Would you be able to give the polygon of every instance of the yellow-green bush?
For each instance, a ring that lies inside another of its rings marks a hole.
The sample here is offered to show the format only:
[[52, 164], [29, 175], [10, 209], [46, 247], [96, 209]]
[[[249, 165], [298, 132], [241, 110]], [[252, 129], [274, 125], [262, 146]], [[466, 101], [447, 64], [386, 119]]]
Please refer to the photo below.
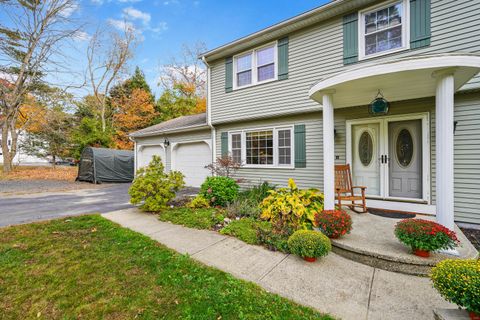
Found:
[[141, 210], [157, 212], [166, 208], [168, 202], [174, 199], [176, 192], [184, 187], [184, 178], [183, 174], [177, 171], [172, 171], [168, 173], [165, 173], [163, 164], [159, 156], [153, 156], [152, 160], [148, 166], [137, 171], [137, 175], [132, 184], [129, 190], [130, 200], [131, 204], [141, 204]]
[[314, 223], [316, 213], [323, 211], [323, 194], [319, 193], [317, 189], [310, 189], [302, 190], [297, 187], [293, 179], [290, 178], [288, 188], [281, 188], [269, 191], [269, 196], [264, 199], [261, 204], [262, 213], [260, 218], [271, 221], [273, 225], [279, 223], [291, 226], [294, 230], [301, 229], [311, 229]]
[[317, 231], [309, 230], [298, 230], [289, 237], [288, 241], [288, 245], [290, 252], [297, 255], [301, 257], [306, 257], [315, 258], [325, 256], [331, 251], [331, 243], [329, 238], [323, 234]]
[[434, 286], [443, 297], [448, 301], [456, 304], [468, 310], [476, 313], [480, 313], [480, 260], [470, 259], [471, 260], [448, 259], [439, 263], [432, 269], [431, 276]]
[[186, 205], [189, 208], [195, 209], [204, 208], [209, 208], [210, 206], [209, 201], [202, 196], [201, 195], [197, 195], [193, 200]]

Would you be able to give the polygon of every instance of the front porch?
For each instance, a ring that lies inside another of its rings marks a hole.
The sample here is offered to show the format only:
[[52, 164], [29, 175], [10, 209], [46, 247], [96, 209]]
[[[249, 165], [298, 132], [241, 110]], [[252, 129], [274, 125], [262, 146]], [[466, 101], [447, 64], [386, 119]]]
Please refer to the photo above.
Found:
[[[350, 234], [344, 237], [337, 239], [332, 239], [333, 252], [334, 252], [348, 259], [368, 265], [380, 269], [407, 274], [425, 276], [429, 274], [431, 268], [440, 261], [448, 258], [461, 259], [477, 258], [478, 252], [457, 226], [455, 226], [455, 231], [460, 242], [458, 249], [458, 256], [453, 256], [440, 253], [432, 253], [431, 257], [427, 259], [416, 256], [412, 254], [410, 248], [404, 245], [395, 237], [394, 232], [395, 224], [401, 219], [396, 219], [377, 216], [369, 213], [363, 214], [358, 214], [352, 211], [348, 211], [353, 221], [353, 228]], [[430, 216], [423, 216], [417, 215], [417, 218], [431, 220], [435, 219]]]
[[[395, 102], [434, 97], [432, 113], [436, 116], [432, 125], [429, 112], [412, 112], [404, 114], [403, 118], [395, 118], [390, 115], [346, 122], [346, 162], [352, 166], [359, 179], [365, 178], [370, 201], [367, 206], [376, 207], [395, 206], [394, 210], [434, 214], [437, 221], [453, 231], [455, 227], [454, 220], [454, 95], [460, 88], [480, 71], [480, 55], [453, 55], [441, 55], [416, 57], [383, 63], [368, 64], [339, 74], [323, 80], [312, 87], [309, 93], [310, 97], [322, 105], [323, 119], [323, 155], [325, 210], [332, 210], [335, 206], [334, 170], [335, 160], [335, 115], [340, 110], [357, 106], [367, 106], [380, 91], [388, 102]], [[352, 157], [359, 154], [358, 145], [361, 133], [366, 131], [370, 132], [366, 144], [374, 145], [373, 150], [365, 159]], [[395, 150], [395, 142], [402, 133], [406, 142]], [[400, 149], [405, 152], [404, 158], [397, 158], [393, 161], [395, 152]], [[430, 124], [436, 139], [430, 147]], [[406, 146], [411, 146], [411, 150], [402, 150]], [[418, 146], [415, 151], [411, 145]], [[408, 184], [408, 188], [401, 187]]]

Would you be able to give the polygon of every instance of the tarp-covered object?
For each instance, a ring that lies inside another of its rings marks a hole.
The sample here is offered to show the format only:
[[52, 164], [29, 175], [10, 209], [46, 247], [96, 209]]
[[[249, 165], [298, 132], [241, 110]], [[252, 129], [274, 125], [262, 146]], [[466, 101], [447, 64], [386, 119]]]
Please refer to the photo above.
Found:
[[133, 181], [134, 175], [134, 151], [120, 150], [88, 147], [83, 150], [80, 161], [77, 179], [79, 181], [86, 181], [95, 183], [108, 182], [129, 182]]

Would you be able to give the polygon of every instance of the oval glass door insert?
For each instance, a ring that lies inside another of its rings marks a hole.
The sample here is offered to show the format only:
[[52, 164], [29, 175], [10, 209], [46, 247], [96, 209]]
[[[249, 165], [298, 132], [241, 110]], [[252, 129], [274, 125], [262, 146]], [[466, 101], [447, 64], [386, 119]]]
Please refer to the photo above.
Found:
[[414, 148], [412, 135], [408, 129], [402, 129], [399, 133], [397, 137], [396, 144], [396, 155], [398, 163], [403, 167], [408, 167], [412, 160], [413, 156]]
[[372, 160], [373, 156], [373, 141], [371, 136], [369, 132], [368, 131], [364, 131], [361, 135], [359, 141], [359, 145], [358, 150], [359, 154], [359, 158], [361, 162], [364, 166], [369, 166]]

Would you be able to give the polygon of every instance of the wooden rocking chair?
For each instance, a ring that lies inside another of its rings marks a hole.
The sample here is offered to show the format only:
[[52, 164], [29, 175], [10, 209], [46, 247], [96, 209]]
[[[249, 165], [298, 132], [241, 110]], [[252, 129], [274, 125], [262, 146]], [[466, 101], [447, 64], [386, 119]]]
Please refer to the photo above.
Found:
[[[344, 204], [352, 210], [358, 213], [367, 213], [365, 194], [366, 186], [352, 186], [352, 180], [350, 167], [349, 163], [345, 165], [335, 165], [335, 181], [336, 199], [338, 203], [340, 210], [342, 206], [342, 201], [351, 201], [351, 204]], [[354, 195], [354, 189], [361, 189], [361, 195]], [[357, 210], [356, 207], [362, 208], [362, 211]], [[357, 201], [361, 201], [361, 203], [356, 203]]]

